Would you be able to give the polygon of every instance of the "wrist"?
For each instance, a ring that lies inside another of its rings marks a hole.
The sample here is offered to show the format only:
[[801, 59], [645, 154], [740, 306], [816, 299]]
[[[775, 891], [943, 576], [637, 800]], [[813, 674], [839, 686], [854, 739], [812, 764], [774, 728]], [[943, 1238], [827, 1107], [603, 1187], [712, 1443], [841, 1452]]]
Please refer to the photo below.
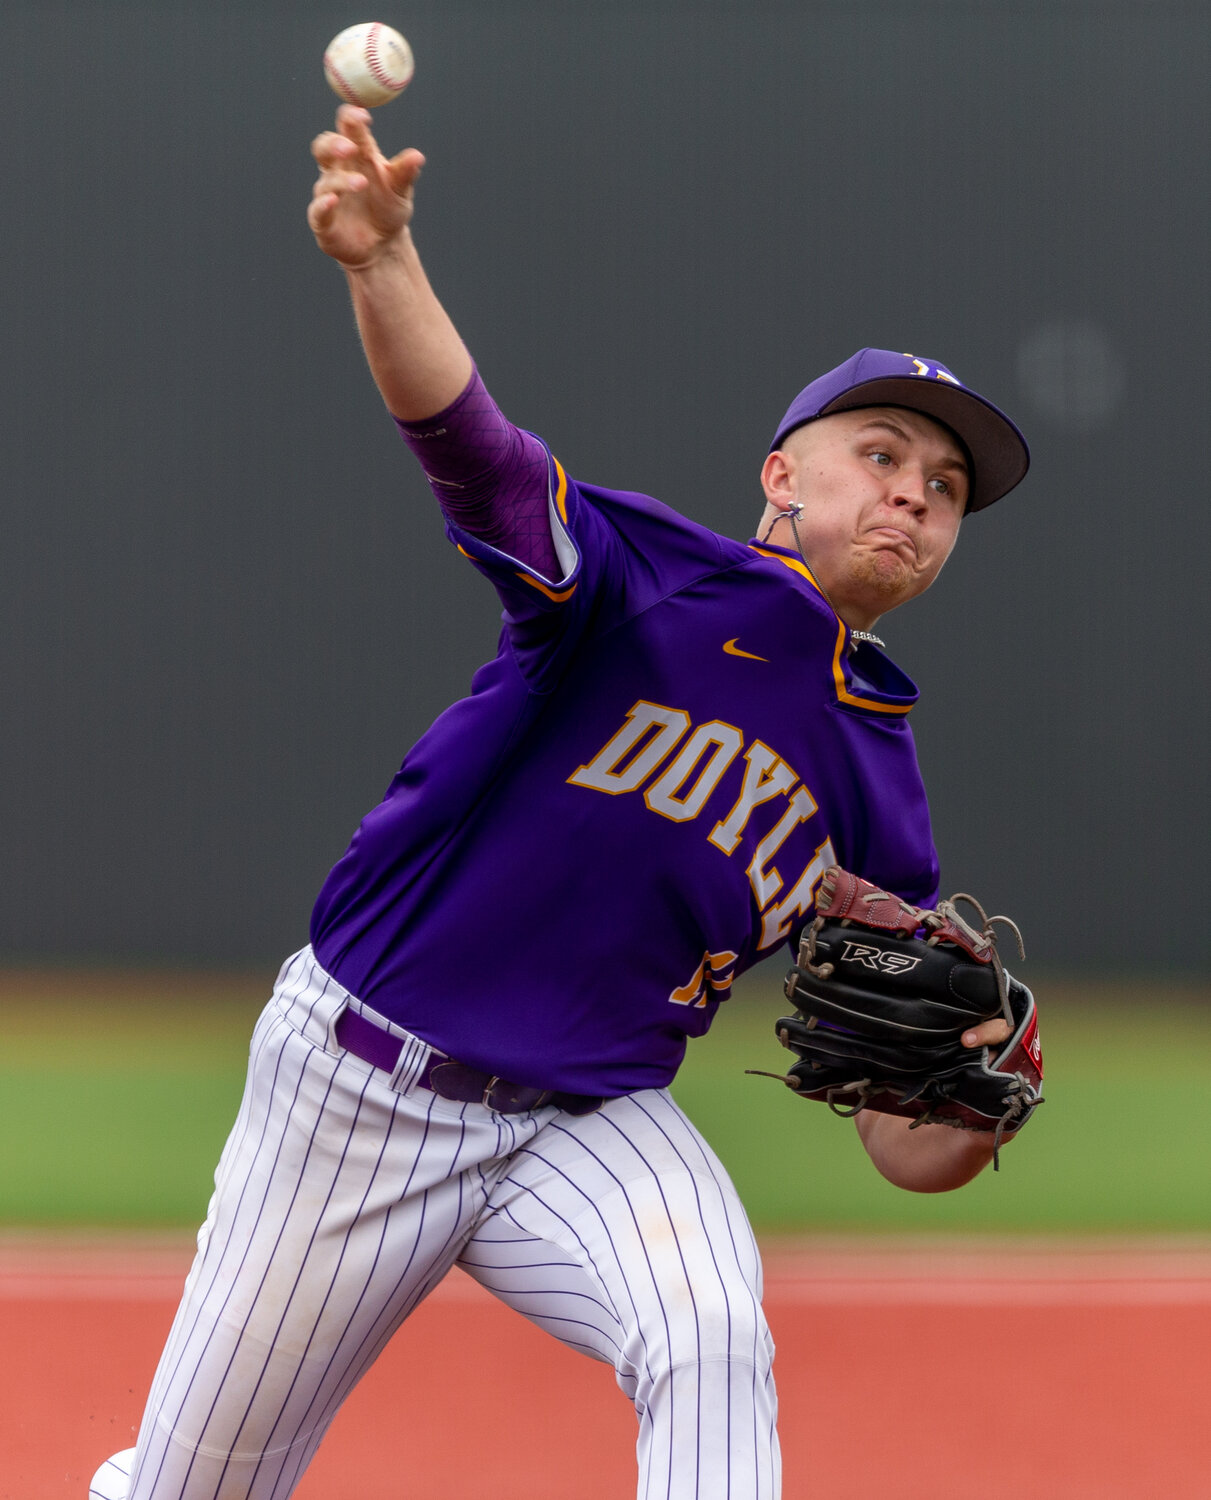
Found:
[[416, 254], [408, 225], [404, 225], [397, 232], [374, 247], [366, 258], [355, 262], [337, 261], [349, 278], [361, 279], [383, 271], [397, 271], [407, 266], [410, 257], [415, 260]]

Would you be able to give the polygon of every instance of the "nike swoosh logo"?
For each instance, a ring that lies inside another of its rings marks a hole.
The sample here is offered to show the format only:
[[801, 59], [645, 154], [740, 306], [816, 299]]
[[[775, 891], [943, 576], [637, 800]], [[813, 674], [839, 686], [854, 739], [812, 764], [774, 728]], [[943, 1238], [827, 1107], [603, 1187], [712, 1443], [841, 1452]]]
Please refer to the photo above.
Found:
[[722, 650], [729, 655], [768, 663], [768, 659], [743, 650], [736, 645], [738, 637], [725, 643]]

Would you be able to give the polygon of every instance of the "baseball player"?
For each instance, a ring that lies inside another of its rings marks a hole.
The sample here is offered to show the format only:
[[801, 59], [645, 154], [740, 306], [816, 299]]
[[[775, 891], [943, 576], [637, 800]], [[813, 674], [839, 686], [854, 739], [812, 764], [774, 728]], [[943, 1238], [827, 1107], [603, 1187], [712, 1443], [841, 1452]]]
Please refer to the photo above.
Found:
[[[499, 652], [414, 747], [319, 892], [307, 946], [286, 961], [253, 1037], [247, 1086], [135, 1449], [104, 1466], [94, 1493], [143, 1500], [286, 1500], [343, 1400], [416, 1305], [455, 1265], [568, 1346], [610, 1363], [637, 1412], [640, 1497], [767, 1500], [780, 1492], [771, 1342], [762, 1312], [760, 1263], [745, 1213], [719, 1161], [667, 1093], [690, 1038], [705, 1032], [738, 973], [799, 937], [823, 870], [836, 861], [912, 903], [937, 898], [938, 865], [907, 717], [918, 695], [872, 634], [879, 616], [929, 587], [954, 545], [964, 514], [994, 503], [1025, 474], [1028, 452], [1013, 423], [935, 361], [868, 348], [811, 384], [790, 404], [760, 474], [766, 503], [752, 542], [728, 540], [647, 497], [574, 481], [542, 442], [502, 416], [425, 277], [409, 231], [421, 154], [381, 155], [364, 110], [346, 106], [312, 148], [319, 170], [308, 219], [320, 247], [345, 269], [369, 364], [388, 408], [432, 483], [452, 542], [504, 604]], [[992, 1156], [989, 1137], [864, 1112], [856, 1123], [877, 1170], [906, 1189], [941, 1192], [968, 1182]], [[964, 1035], [971, 1047], [1003, 1039], [1009, 1028], [995, 1019]], [[509, 1351], [488, 1351], [507, 1379]]]

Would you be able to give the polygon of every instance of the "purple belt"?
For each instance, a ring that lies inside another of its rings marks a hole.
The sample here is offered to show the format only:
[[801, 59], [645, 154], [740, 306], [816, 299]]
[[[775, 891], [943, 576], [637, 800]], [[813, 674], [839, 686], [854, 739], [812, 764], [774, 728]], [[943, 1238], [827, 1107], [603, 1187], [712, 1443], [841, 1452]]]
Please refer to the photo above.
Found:
[[[431, 1050], [417, 1080], [419, 1085], [451, 1101], [481, 1104], [491, 1110], [506, 1114], [521, 1113], [552, 1105], [574, 1115], [588, 1114], [600, 1108], [604, 1100], [598, 1096], [587, 1096], [520, 1085], [454, 1060], [435, 1050]], [[349, 1007], [338, 1017], [334, 1030], [335, 1039], [340, 1046], [375, 1067], [391, 1073], [398, 1062], [404, 1043]]]

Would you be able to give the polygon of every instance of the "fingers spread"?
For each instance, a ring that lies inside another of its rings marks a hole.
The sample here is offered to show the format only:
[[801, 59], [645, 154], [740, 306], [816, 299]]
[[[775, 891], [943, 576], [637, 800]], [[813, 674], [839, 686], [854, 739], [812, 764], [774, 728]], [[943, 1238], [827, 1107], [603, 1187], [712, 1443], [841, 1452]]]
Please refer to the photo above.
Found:
[[338, 108], [336, 119], [338, 130], [342, 136], [351, 141], [361, 149], [370, 153], [378, 154], [378, 146], [370, 129], [371, 117], [369, 111], [361, 107], [344, 104]]
[[342, 135], [332, 132], [323, 132], [314, 139], [311, 146], [311, 153], [316, 162], [323, 168], [337, 162], [351, 159], [359, 153], [355, 144]]
[[326, 193], [315, 197], [308, 207], [307, 214], [308, 224], [314, 233], [319, 233], [325, 230], [332, 222], [339, 199], [336, 194]]
[[388, 164], [393, 173], [411, 172], [414, 176], [424, 167], [426, 159], [418, 149], [409, 147], [401, 151], [390, 160]]
[[361, 172], [326, 169], [314, 184], [312, 192], [314, 200], [331, 195], [335, 199], [347, 193], [363, 191], [367, 184], [367, 177]]
[[386, 163], [386, 168], [389, 179], [396, 192], [404, 192], [414, 185], [425, 163], [425, 159], [422, 153], [413, 147], [400, 152]]

